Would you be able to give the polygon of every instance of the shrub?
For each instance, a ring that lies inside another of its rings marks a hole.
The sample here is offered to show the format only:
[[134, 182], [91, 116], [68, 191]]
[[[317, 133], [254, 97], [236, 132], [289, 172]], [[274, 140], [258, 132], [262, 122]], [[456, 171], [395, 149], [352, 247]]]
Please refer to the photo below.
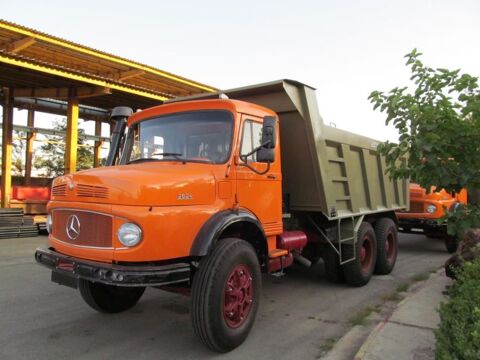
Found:
[[459, 360], [467, 360], [480, 359], [480, 257], [473, 261], [465, 263], [463, 269], [457, 271], [457, 280], [448, 290], [449, 302], [441, 304], [439, 310], [441, 322], [438, 330], [435, 331], [436, 342], [436, 358], [442, 360], [458, 359]]

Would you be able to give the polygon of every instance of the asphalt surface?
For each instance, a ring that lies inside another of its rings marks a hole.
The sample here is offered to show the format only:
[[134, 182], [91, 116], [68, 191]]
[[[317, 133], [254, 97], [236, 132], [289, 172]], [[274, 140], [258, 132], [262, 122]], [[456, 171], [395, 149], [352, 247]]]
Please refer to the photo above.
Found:
[[255, 324], [245, 343], [228, 354], [216, 354], [204, 347], [194, 334], [190, 322], [188, 297], [148, 288], [138, 305], [122, 314], [108, 315], [97, 313], [85, 304], [77, 291], [51, 282], [49, 270], [36, 264], [33, 255], [36, 247], [46, 245], [46, 237], [22, 239], [0, 239], [0, 359], [206, 359], [319, 359], [324, 352], [324, 344], [339, 338], [352, 327], [349, 319], [367, 306], [374, 306], [384, 302], [384, 297], [396, 289], [399, 284], [412, 281], [414, 276], [440, 268], [448, 256], [441, 240], [429, 239], [421, 235], [410, 235], [400, 234], [400, 250], [395, 269], [390, 275], [374, 276], [367, 286], [360, 288], [352, 288], [345, 285], [334, 285], [327, 282], [323, 275], [323, 266], [322, 262], [309, 269], [296, 264], [287, 275], [279, 279], [267, 275], [263, 277], [263, 295]]

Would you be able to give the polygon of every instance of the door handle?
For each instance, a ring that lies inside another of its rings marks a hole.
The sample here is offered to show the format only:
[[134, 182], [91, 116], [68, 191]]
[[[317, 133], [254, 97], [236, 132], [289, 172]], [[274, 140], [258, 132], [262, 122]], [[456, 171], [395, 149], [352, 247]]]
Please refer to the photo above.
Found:
[[268, 177], [266, 178], [271, 179], [276, 179], [276, 175], [272, 174], [270, 174], [266, 176]]

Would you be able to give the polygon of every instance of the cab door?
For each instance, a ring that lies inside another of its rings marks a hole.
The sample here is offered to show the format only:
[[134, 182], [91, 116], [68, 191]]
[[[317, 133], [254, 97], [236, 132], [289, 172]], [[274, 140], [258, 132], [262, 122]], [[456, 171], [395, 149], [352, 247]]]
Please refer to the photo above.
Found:
[[[236, 157], [237, 200], [240, 207], [250, 210], [261, 222], [267, 235], [280, 233], [282, 230], [282, 213], [281, 166], [278, 136], [278, 129], [274, 163], [270, 163], [270, 169], [264, 174], [257, 174], [246, 166], [239, 156]], [[243, 114], [241, 122], [241, 129], [238, 147], [239, 151], [239, 155], [245, 155], [251, 152], [255, 148], [261, 145], [263, 118]], [[252, 154], [247, 159], [249, 165], [260, 173], [264, 172], [267, 168], [267, 163], [257, 163], [256, 154]]]

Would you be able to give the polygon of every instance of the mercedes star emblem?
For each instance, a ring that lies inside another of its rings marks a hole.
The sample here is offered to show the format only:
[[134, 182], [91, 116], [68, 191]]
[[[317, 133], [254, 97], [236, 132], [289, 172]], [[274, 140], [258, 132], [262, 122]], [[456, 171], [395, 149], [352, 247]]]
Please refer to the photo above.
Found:
[[69, 239], [73, 241], [74, 240], [78, 238], [80, 234], [80, 222], [79, 218], [75, 215], [70, 215], [67, 221], [66, 232], [67, 235]]

